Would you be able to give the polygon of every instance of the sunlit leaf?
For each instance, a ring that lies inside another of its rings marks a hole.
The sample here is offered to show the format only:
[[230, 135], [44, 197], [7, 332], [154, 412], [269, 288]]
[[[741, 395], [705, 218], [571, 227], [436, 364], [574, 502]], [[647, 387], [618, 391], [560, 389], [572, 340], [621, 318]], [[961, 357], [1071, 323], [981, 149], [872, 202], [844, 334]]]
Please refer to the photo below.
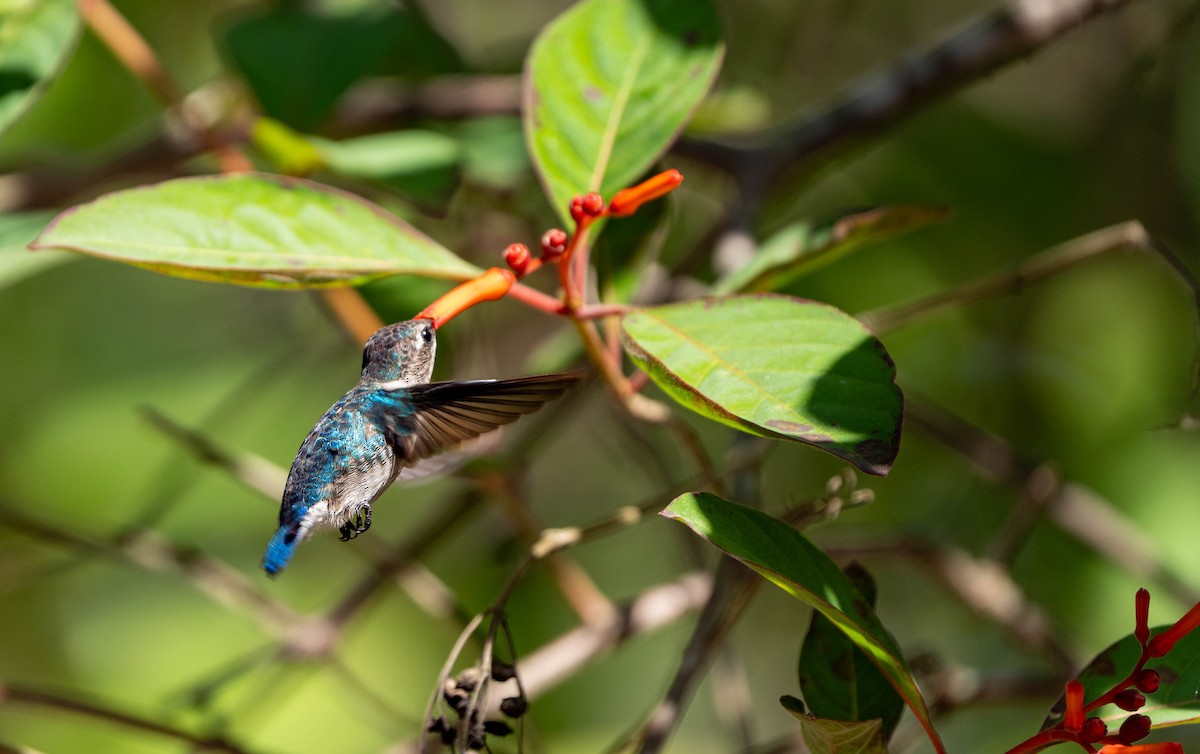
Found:
[[[809, 629], [803, 640], [798, 666], [799, 686], [809, 709], [813, 715], [833, 721], [875, 721], [881, 725], [875, 733], [883, 740], [889, 739], [903, 711], [904, 703], [886, 677], [862, 650], [857, 647], [834, 623], [818, 612], [814, 612]], [[875, 602], [875, 586], [869, 572], [852, 562], [843, 572], [873, 609]]]
[[939, 752], [943, 751], [940, 740], [930, 721], [927, 707], [894, 639], [879, 621], [869, 603], [829, 557], [793, 527], [765, 513], [733, 503], [707, 493], [688, 493], [675, 499], [661, 514], [685, 524], [700, 536], [820, 613], [848, 637], [876, 666], [921, 722]]
[[185, 178], [111, 193], [60, 214], [38, 239], [34, 247], [69, 249], [184, 278], [266, 287], [310, 287], [356, 283], [389, 275], [407, 274], [446, 279], [468, 279], [481, 271], [377, 206], [346, 192], [302, 180], [251, 173], [212, 177]]
[[881, 733], [881, 726], [878, 720], [851, 722], [823, 718], [791, 712], [801, 722], [801, 732], [810, 754], [888, 754]]
[[894, 382], [895, 368], [882, 345], [854, 318], [828, 305], [781, 295], [759, 294], [700, 299], [633, 311], [623, 318], [624, 345], [634, 360], [674, 399], [699, 413], [752, 434], [810, 444], [845, 459], [868, 473], [886, 475], [898, 451], [903, 395]]
[[804, 222], [794, 223], [787, 226], [762, 243], [749, 262], [718, 281], [712, 291], [718, 294], [775, 289], [796, 278], [820, 268], [863, 245], [942, 220], [950, 214], [946, 208], [928, 205], [895, 205], [881, 207], [845, 215], [832, 222], [817, 226]]
[[49, 211], [0, 214], [0, 288], [11, 285], [46, 269], [72, 260], [75, 256], [61, 252], [31, 252], [28, 246], [51, 220], [56, 213]]
[[530, 152], [549, 199], [566, 223], [568, 203], [573, 195], [596, 189], [607, 197], [638, 179], [672, 142], [708, 90], [718, 70], [723, 51], [719, 19], [711, 0], [584, 0], [546, 27], [535, 43], [527, 61], [523, 113]]
[[[1146, 694], [1147, 704], [1137, 712], [1150, 716], [1155, 727], [1195, 723], [1200, 722], [1200, 632], [1193, 632], [1180, 639], [1166, 656], [1150, 660], [1145, 666], [1159, 671], [1161, 685], [1157, 691]], [[1084, 701], [1090, 701], [1106, 692], [1128, 675], [1140, 656], [1140, 646], [1133, 635], [1128, 635], [1111, 645], [1095, 657], [1078, 676], [1084, 687]], [[1050, 727], [1062, 720], [1066, 699], [1060, 698], [1043, 723], [1043, 727]], [[1131, 713], [1110, 706], [1104, 709], [1103, 716], [1111, 726]], [[1158, 633], [1169, 627], [1160, 625], [1151, 632]]]
[[80, 22], [74, 0], [12, 0], [0, 4], [0, 132], [8, 127], [32, 104], [73, 52], [80, 26]]

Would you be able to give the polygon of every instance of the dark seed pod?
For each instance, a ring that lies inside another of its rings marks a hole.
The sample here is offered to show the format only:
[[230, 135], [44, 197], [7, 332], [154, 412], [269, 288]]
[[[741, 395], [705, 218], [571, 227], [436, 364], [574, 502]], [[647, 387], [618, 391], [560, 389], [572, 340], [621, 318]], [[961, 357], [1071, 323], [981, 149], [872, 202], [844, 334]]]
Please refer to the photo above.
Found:
[[514, 719], [519, 718], [524, 715], [529, 705], [523, 696], [516, 696], [503, 699], [499, 707], [501, 712], [506, 716]]
[[510, 680], [516, 676], [515, 668], [510, 664], [502, 662], [493, 662], [491, 670], [491, 678], [497, 682], [504, 682]]
[[484, 722], [483, 728], [486, 734], [502, 737], [510, 735], [513, 731], [512, 727], [503, 721], [495, 720], [489, 720]]

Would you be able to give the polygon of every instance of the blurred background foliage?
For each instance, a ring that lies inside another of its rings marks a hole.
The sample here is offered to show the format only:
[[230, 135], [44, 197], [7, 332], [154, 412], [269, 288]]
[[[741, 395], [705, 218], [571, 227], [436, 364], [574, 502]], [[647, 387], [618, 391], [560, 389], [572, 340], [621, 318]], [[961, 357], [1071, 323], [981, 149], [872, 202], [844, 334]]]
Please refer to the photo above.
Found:
[[[336, 604], [378, 557], [470, 484], [457, 477], [386, 493], [370, 534], [351, 545], [317, 539], [284, 578], [268, 584], [257, 566], [278, 505], [186, 453], [146, 421], [146, 406], [226, 447], [286, 466], [316, 417], [357, 378], [358, 350], [313, 293], [262, 291], [182, 281], [92, 259], [64, 257], [62, 264], [0, 278], [0, 509], [0, 680], [62, 691], [193, 730], [222, 732], [251, 751], [378, 751], [411, 738], [457, 628], [392, 588], [355, 615], [331, 663], [269, 658], [275, 639], [247, 611], [223, 606], [170, 566], [132, 563], [107, 548], [65, 544], [12, 522], [14, 513], [86, 543], [111, 542], [142, 528], [225, 563], [301, 615]], [[1030, 59], [1007, 67], [839, 157], [814, 176], [782, 181], [752, 231], [760, 240], [797, 219], [827, 220], [854, 208], [916, 201], [953, 208], [948, 221], [875, 244], [790, 285], [786, 291], [858, 312], [934, 293], [1016, 265], [1043, 248], [1133, 218], [1194, 270], [1200, 263], [1200, 28], [1194, 2], [1144, 0], [1093, 21]], [[1130, 542], [1146, 542], [1141, 573], [1044, 516], [1033, 521], [1010, 559], [1014, 581], [1048, 621], [1049, 635], [1076, 666], [1131, 630], [1133, 591], [1144, 584], [1156, 594], [1151, 622], [1170, 622], [1197, 599], [1200, 444], [1195, 425], [1196, 312], [1190, 294], [1167, 267], [1149, 255], [1114, 254], [1007, 297], [929, 317], [883, 337], [910, 402], [952, 412], [1100, 498]], [[357, 164], [394, 169], [316, 175], [379, 201], [473, 262], [487, 267], [510, 241], [532, 242], [555, 220], [529, 167], [516, 110], [517, 75], [532, 39], [568, 2], [280, 2], [123, 0], [116, 3], [192, 98], [240, 99], [297, 130], [333, 138], [416, 129], [418, 146], [376, 144]], [[910, 421], [892, 475], [868, 482], [876, 501], [809, 532], [821, 544], [862, 561], [878, 579], [880, 616], [909, 653], [965, 682], [1030, 681], [1037, 693], [955, 710], [938, 721], [952, 752], [996, 752], [1035, 732], [1067, 668], [966, 605], [901, 544], [917, 539], [988, 557], [1024, 492], [975, 468], [954, 448]], [[868, 71], [935, 40], [993, 5], [975, 0], [890, 2], [750, 0], [720, 3], [729, 47], [719, 83], [694, 122], [694, 138], [754, 131], [784, 121]], [[118, 187], [214, 167], [204, 155], [176, 161], [162, 156], [171, 118], [86, 30], [58, 78], [0, 140], [0, 210], [64, 207]], [[661, 490], [664, 480], [640, 455], [685, 463], [672, 434], [652, 432], [641, 446], [596, 390], [536, 417], [513, 433], [533, 442], [522, 490], [545, 526], [581, 525]], [[688, 619], [631, 641], [534, 702], [530, 748], [552, 752], [603, 751], [661, 698], [690, 627]], [[507, 299], [466, 314], [442, 335], [438, 378], [513, 375], [560, 363], [572, 353], [568, 328]], [[755, 741], [791, 733], [795, 724], [774, 699], [796, 691], [795, 662], [808, 611], [784, 594], [764, 589], [733, 635], [750, 689]], [[520, 547], [494, 506], [465, 517], [421, 559], [470, 613], [485, 607], [508, 576]], [[676, 525], [654, 519], [573, 552], [607, 595], [623, 601], [693, 564], [692, 544]], [[726, 174], [683, 154], [665, 160], [687, 174], [657, 241], [663, 265], [709, 277], [707, 258], [734, 189]], [[50, 752], [177, 752], [187, 747], [168, 738], [44, 708], [0, 704], [0, 743]], [[773, 447], [762, 478], [762, 499], [776, 512], [818, 495], [842, 464], [806, 447]], [[522, 654], [571, 629], [576, 619], [541, 572], [520, 588], [508, 612]], [[735, 751], [740, 745], [705, 682], [670, 750]], [[447, 285], [396, 278], [363, 291], [387, 321], [409, 318]], [[717, 458], [735, 442], [727, 430], [687, 416]], [[259, 664], [198, 693], [248, 657]], [[915, 730], [903, 729], [895, 750], [922, 746]]]

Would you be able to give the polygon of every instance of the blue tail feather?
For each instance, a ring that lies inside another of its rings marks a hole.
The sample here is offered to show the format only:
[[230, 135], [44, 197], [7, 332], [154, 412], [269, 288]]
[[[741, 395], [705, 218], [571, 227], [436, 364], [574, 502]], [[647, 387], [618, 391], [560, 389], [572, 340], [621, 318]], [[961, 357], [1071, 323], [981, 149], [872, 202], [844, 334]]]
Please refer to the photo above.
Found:
[[280, 527], [267, 546], [263, 561], [263, 567], [268, 575], [274, 576], [285, 569], [299, 543], [299, 526], [292, 524], [286, 524]]

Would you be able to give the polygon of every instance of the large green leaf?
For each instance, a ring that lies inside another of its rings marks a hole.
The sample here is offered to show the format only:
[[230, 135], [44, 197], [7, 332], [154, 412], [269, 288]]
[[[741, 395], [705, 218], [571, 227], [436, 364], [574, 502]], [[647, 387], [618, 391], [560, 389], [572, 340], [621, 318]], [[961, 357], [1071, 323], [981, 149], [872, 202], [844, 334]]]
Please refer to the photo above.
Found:
[[854, 318], [828, 305], [781, 295], [759, 294], [709, 298], [632, 311], [623, 318], [624, 344], [633, 359], [673, 398], [699, 413], [752, 434], [810, 444], [846, 459], [868, 473], [886, 475], [898, 451], [903, 395], [894, 382], [895, 368], [882, 345]]
[[523, 115], [530, 152], [549, 199], [567, 223], [571, 196], [594, 189], [607, 197], [638, 179], [672, 142], [708, 90], [717, 73], [723, 53], [719, 20], [711, 0], [584, 0], [546, 27], [535, 43], [526, 62]]
[[[874, 734], [882, 740], [889, 739], [903, 711], [904, 703], [886, 677], [864, 652], [831, 621], [818, 612], [814, 612], [809, 629], [803, 640], [798, 666], [798, 675], [801, 692], [811, 712], [829, 722], [875, 721], [877, 725]], [[875, 603], [875, 584], [867, 570], [853, 563], [843, 571], [847, 578], [873, 609]], [[864, 728], [853, 728], [858, 733], [864, 732]]]
[[16, 120], [37, 97], [65, 62], [73, 50], [80, 26], [74, 0], [0, 0], [0, 132]]
[[28, 246], [55, 215], [53, 211], [35, 211], [0, 215], [0, 289], [45, 270], [73, 259], [74, 255], [57, 252], [32, 253]]
[[879, 621], [867, 600], [828, 557], [793, 527], [765, 513], [733, 503], [707, 493], [688, 493], [675, 499], [661, 514], [683, 523], [706, 540], [814, 609], [836, 626], [873, 662], [921, 722], [938, 752], [944, 751], [939, 737], [932, 725], [925, 702], [895, 640]]
[[717, 294], [775, 289], [802, 275], [807, 274], [839, 258], [860, 246], [944, 219], [949, 213], [947, 208], [929, 205], [893, 205], [856, 212], [842, 216], [831, 222], [815, 226], [807, 222], [792, 223], [762, 243], [754, 257], [746, 264], [714, 284], [713, 292]]
[[310, 287], [351, 284], [389, 275], [409, 274], [448, 279], [469, 279], [481, 271], [374, 204], [342, 191], [303, 180], [256, 174], [237, 174], [213, 177], [185, 178], [111, 193], [60, 214], [38, 239], [33, 247], [69, 249], [185, 278], [266, 287]]
[[[1161, 684], [1157, 691], [1146, 694], [1147, 704], [1137, 712], [1150, 716], [1156, 727], [1200, 723], [1200, 631], [1195, 631], [1180, 639], [1166, 656], [1150, 660], [1145, 666], [1159, 671]], [[1140, 657], [1140, 646], [1134, 635], [1128, 635], [1111, 645], [1093, 659], [1079, 675], [1079, 680], [1083, 683], [1085, 702], [1095, 699], [1126, 677]], [[1050, 727], [1062, 720], [1066, 699], [1060, 698], [1042, 726]], [[1116, 722], [1130, 714], [1115, 707], [1107, 707], [1103, 716], [1115, 730]], [[1151, 633], [1158, 634], [1169, 626], [1159, 626]]]

